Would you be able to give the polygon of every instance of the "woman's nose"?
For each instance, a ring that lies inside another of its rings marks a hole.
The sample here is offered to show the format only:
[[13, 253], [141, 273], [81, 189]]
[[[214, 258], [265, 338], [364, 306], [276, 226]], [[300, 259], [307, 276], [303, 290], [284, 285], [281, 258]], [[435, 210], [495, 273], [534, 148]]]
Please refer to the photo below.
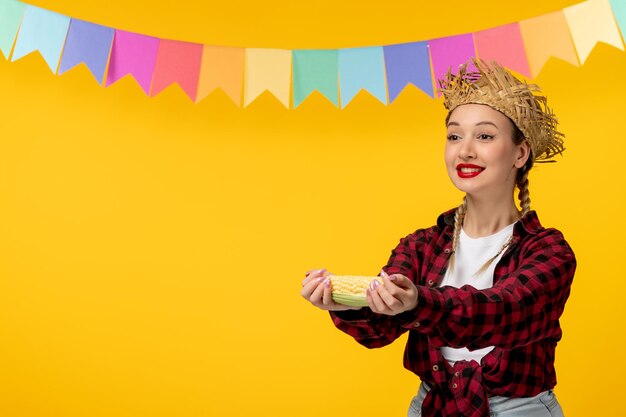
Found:
[[461, 146], [459, 150], [459, 156], [463, 159], [473, 158], [475, 157], [475, 153], [473, 145], [471, 140], [470, 139], [466, 139], [462, 141]]

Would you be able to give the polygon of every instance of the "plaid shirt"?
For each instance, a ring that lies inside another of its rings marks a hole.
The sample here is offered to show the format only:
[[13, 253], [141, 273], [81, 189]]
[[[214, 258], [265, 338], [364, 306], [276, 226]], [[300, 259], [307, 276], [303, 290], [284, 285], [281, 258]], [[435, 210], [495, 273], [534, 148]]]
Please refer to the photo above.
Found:
[[[485, 417], [489, 415], [488, 396], [523, 397], [533, 396], [556, 386], [554, 362], [556, 345], [562, 334], [559, 321], [569, 294], [576, 266], [574, 253], [559, 230], [541, 227], [535, 211], [531, 211], [514, 225], [512, 241], [495, 268], [493, 288], [478, 290], [468, 285], [458, 288], [439, 285], [445, 274], [451, 250], [454, 221], [454, 208], [439, 215], [436, 226], [418, 230], [401, 239], [383, 269], [389, 274], [404, 274], [416, 284], [418, 292], [418, 305], [416, 309], [393, 316], [377, 314], [367, 308], [330, 313], [335, 325], [367, 348], [377, 348], [389, 344], [405, 332], [409, 331], [404, 357], [404, 366], [416, 374], [431, 387], [422, 405], [422, 416], [443, 416]], [[441, 346], [466, 347], [470, 350], [495, 346], [480, 362], [459, 360], [452, 367], [439, 350]]]

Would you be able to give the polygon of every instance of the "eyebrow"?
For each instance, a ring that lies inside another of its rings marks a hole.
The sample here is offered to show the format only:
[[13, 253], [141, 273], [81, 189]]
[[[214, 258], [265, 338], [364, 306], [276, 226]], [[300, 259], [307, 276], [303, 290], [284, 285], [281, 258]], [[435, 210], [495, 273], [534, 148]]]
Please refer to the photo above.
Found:
[[[476, 126], [488, 124], [492, 125], [496, 128], [499, 128], [493, 122], [487, 121], [482, 121], [477, 123], [476, 122]], [[457, 122], [449, 122], [447, 125], [448, 127], [453, 125], [455, 126], [459, 126], [461, 125]]]

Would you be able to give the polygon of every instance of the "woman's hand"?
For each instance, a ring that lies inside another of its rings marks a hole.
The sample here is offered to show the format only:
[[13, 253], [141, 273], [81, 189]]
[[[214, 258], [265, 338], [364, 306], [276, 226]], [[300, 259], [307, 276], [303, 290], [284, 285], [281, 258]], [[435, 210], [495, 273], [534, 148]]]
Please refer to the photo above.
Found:
[[321, 269], [306, 272], [306, 277], [302, 282], [302, 286], [301, 295], [315, 306], [321, 309], [334, 311], [360, 309], [360, 307], [353, 307], [335, 303], [332, 299], [332, 291], [329, 278], [326, 277], [331, 274], [325, 269]]
[[389, 275], [381, 269], [381, 275], [383, 282], [382, 286], [378, 281], [373, 281], [370, 287], [366, 290], [367, 301], [370, 308], [373, 312], [390, 315], [396, 315], [403, 312], [417, 308], [418, 298], [417, 288], [408, 277], [400, 274], [395, 274]]

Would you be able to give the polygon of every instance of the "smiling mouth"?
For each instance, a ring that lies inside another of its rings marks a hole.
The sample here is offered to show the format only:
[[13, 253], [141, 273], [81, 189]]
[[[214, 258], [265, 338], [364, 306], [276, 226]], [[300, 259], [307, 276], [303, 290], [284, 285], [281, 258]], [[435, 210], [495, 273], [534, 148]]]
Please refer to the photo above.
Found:
[[457, 173], [459, 177], [464, 178], [471, 178], [476, 176], [480, 174], [485, 168], [474, 166], [475, 167], [460, 166], [462, 167], [457, 167]]

